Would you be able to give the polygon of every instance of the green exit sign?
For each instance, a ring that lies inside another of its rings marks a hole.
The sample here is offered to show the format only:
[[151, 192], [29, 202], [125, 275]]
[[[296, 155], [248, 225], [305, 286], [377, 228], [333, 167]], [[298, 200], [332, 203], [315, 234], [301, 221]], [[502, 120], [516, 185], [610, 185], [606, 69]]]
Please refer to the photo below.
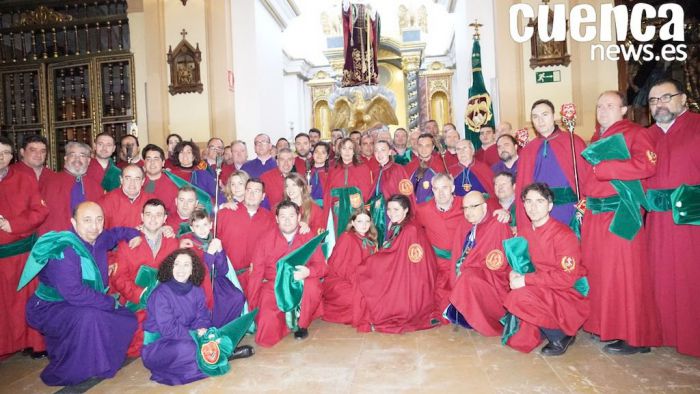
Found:
[[552, 71], [548, 71], [536, 72], [536, 83], [540, 84], [541, 83], [545, 83], [560, 82], [561, 78], [560, 71], [556, 70]]

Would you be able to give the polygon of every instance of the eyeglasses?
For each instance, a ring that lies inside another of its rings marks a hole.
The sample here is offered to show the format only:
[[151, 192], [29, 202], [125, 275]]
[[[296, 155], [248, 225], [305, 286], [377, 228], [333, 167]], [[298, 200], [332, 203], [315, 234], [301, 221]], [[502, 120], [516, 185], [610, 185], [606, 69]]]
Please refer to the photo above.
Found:
[[1, 152], [0, 153], [0, 157], [5, 156], [12, 156], [12, 152], [10, 151], [3, 151]]
[[660, 97], [649, 97], [648, 100], [648, 104], [652, 105], [656, 105], [660, 102], [662, 103], [666, 103], [670, 102], [673, 97], [683, 94], [679, 92], [680, 93], [672, 94], [665, 94]]
[[484, 204], [486, 202], [472, 205], [463, 206], [462, 209], [466, 211], [466, 210], [475, 209], [480, 206]]

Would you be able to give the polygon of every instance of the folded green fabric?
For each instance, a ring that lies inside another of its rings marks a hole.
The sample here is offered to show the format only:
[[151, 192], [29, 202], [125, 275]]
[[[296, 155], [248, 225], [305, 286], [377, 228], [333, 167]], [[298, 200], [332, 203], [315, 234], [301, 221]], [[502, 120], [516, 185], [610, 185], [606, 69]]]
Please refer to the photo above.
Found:
[[700, 185], [689, 185], [683, 184], [672, 193], [671, 198], [673, 217], [675, 223], [681, 225], [700, 225]]

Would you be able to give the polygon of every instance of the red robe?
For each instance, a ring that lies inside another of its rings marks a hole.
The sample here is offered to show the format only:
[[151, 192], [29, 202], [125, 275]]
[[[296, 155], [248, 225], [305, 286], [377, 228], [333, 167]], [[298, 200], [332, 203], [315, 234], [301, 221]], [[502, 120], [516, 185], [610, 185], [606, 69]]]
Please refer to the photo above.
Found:
[[520, 330], [508, 340], [508, 345], [522, 352], [530, 352], [542, 342], [540, 328], [558, 329], [571, 336], [575, 335], [589, 316], [590, 308], [589, 301], [573, 288], [576, 281], [587, 273], [581, 262], [581, 252], [577, 237], [569, 227], [550, 217], [544, 225], [536, 229], [531, 226], [523, 226], [523, 231], [518, 233], [528, 241], [529, 251], [536, 272], [525, 275], [525, 287], [510, 291], [505, 300], [504, 305], [507, 310], [520, 319]]
[[[570, 132], [556, 128], [554, 132], [547, 138], [549, 144], [549, 148], [554, 151], [560, 167], [567, 179], [570, 188], [575, 192], [576, 190], [571, 149]], [[519, 196], [522, 189], [535, 181], [533, 179], [537, 157], [540, 147], [546, 138], [539, 136], [532, 141], [519, 151], [518, 170], [516, 178], [516, 184], [515, 195]], [[586, 175], [585, 168], [582, 164], [585, 160], [579, 155], [586, 147], [585, 143], [578, 135], [574, 134], [574, 139], [575, 151], [577, 154], [577, 167], [579, 175], [579, 179], [583, 179]], [[530, 227], [531, 223], [526, 213], [520, 198], [516, 198], [516, 221], [519, 231], [522, 226]]]
[[372, 179], [376, 179], [378, 175], [379, 171], [380, 165], [376, 158], [374, 156], [368, 157], [361, 156], [361, 162], [363, 163], [369, 168], [372, 175]]
[[225, 184], [230, 176], [234, 171], [240, 170], [240, 168], [236, 168], [235, 164], [231, 164], [231, 165], [224, 163], [223, 163], [221, 168], [222, 168], [221, 174], [220, 175], [220, 179], [221, 183], [225, 185]]
[[[430, 243], [432, 247], [442, 249], [447, 251], [451, 251], [453, 239], [459, 226], [465, 221], [462, 209], [462, 197], [455, 197], [450, 209], [444, 212], [440, 211], [437, 207], [435, 201], [430, 201], [417, 205], [416, 210], [416, 223], [423, 227]], [[455, 276], [454, 265], [451, 260], [439, 257], [436, 253], [437, 269], [435, 292], [436, 311], [440, 314], [445, 310], [449, 301], [448, 299], [454, 283], [451, 279]]]
[[[490, 197], [495, 197], [494, 183], [493, 181], [494, 175], [490, 167], [479, 161], [473, 160], [471, 165], [469, 167], [471, 173], [475, 175], [478, 180], [485, 189], [486, 193], [488, 193]], [[461, 173], [465, 170], [464, 166], [458, 162], [457, 164], [450, 167], [448, 172], [455, 178], [459, 177]], [[463, 189], [465, 195], [468, 191]], [[461, 186], [455, 185], [456, 188]], [[454, 193], [458, 193], [456, 189]]]
[[[677, 225], [673, 222], [672, 213], [668, 212], [648, 212], [647, 217], [647, 225], [649, 237], [649, 253], [656, 299], [659, 310], [661, 328], [664, 346], [674, 346], [681, 353], [700, 357], [700, 305], [695, 297], [695, 290], [700, 279], [700, 265], [697, 260], [700, 255], [700, 225]], [[656, 175], [648, 179], [647, 187], [657, 189], [676, 188], [682, 184], [695, 185], [700, 184], [700, 126], [700, 115], [687, 111], [678, 117], [666, 134], [656, 124], [647, 130], [655, 142], [655, 151], [658, 156]]]
[[92, 158], [89, 163], [87, 171], [85, 176], [92, 178], [95, 182], [101, 185], [106, 172], [106, 168], [103, 168], [99, 162], [96, 158]]
[[161, 174], [160, 178], [154, 181], [151, 180], [147, 177], [142, 190], [145, 192], [152, 188], [152, 195], [156, 198], [160, 199], [165, 205], [167, 214], [177, 216], [175, 202], [177, 198], [178, 190], [177, 186], [164, 174]]
[[[284, 313], [280, 311], [277, 305], [274, 290], [274, 286], [276, 275], [276, 265], [279, 259], [301, 246], [316, 235], [311, 233], [303, 234], [297, 233], [290, 245], [277, 227], [265, 232], [259, 239], [259, 246], [254, 252], [249, 283], [249, 301], [251, 308], [260, 308], [256, 318], [257, 328], [255, 339], [256, 343], [264, 347], [271, 347], [280, 341], [290, 332], [287, 326]], [[301, 313], [298, 322], [299, 327], [308, 328], [312, 321], [323, 314], [321, 285], [320, 278], [324, 276], [325, 262], [321, 249], [317, 248], [305, 267], [310, 269], [310, 275], [304, 281], [303, 294], [300, 306]]]
[[343, 324], [351, 324], [353, 315], [353, 294], [356, 283], [357, 270], [361, 263], [376, 250], [376, 245], [367, 243], [365, 238], [352, 231], [348, 231], [341, 234], [336, 243], [328, 262], [327, 274], [322, 284], [323, 290], [323, 320]]
[[134, 164], [140, 167], [143, 167], [144, 165], [144, 161], [141, 159], [140, 159], [136, 162], [128, 163], [128, 162], [120, 160], [116, 163], [116, 165], [119, 169], [123, 170], [126, 166], [130, 164]]
[[[583, 219], [581, 244], [583, 260], [587, 268], [590, 287], [589, 297], [591, 310], [590, 316], [584, 325], [584, 330], [600, 336], [601, 340], [624, 340], [633, 346], [659, 346], [661, 341], [647, 249], [647, 231], [643, 227], [633, 240], [629, 241], [610, 232], [609, 228], [615, 212], [593, 213], [586, 209]], [[655, 161], [649, 160], [648, 153], [655, 150], [644, 128], [627, 120], [623, 120], [614, 124], [601, 136], [597, 129], [593, 141], [616, 134], [623, 134], [632, 158], [627, 160], [604, 161], [593, 167], [586, 160], [580, 160], [586, 168], [587, 176], [581, 179], [582, 192], [587, 197], [601, 198], [616, 195], [616, 191], [609, 181], [614, 179], [623, 180], [640, 180], [652, 176], [656, 171]]]
[[[33, 295], [38, 283], [37, 277], [18, 292], [17, 286], [29, 252], [7, 257], [0, 257], [0, 310], [2, 314], [0, 321], [0, 360], [4, 356], [31, 346], [36, 351], [42, 351], [46, 349], [41, 334], [28, 326], [25, 319], [25, 307], [29, 298]], [[0, 214], [10, 223], [11, 229], [10, 233], [0, 230], [0, 245], [7, 245], [29, 236], [36, 231], [40, 224], [47, 218], [49, 211], [41, 199], [36, 178], [32, 170], [32, 176], [19, 172], [12, 165], [4, 178], [0, 182]]]
[[[373, 186], [369, 198], [376, 192], [378, 184], [379, 182], [379, 191], [387, 201], [393, 194], [401, 194], [400, 192], [399, 183], [404, 180], [410, 182], [410, 180], [403, 166], [397, 164], [390, 160], [384, 167], [385, 168], [378, 167], [377, 173], [373, 176], [374, 180]], [[379, 176], [381, 170], [381, 180]], [[411, 197], [411, 201], [416, 200]]]
[[498, 153], [497, 144], [495, 143], [489, 147], [485, 149], [481, 148], [475, 153], [474, 158], [479, 161], [485, 164], [490, 168], [500, 160]]
[[358, 187], [362, 193], [362, 197], [363, 201], [368, 200], [372, 194], [372, 189], [373, 179], [370, 169], [364, 164], [347, 166], [341, 165], [335, 167], [330, 170], [328, 175], [327, 186], [324, 190], [324, 208], [327, 213], [333, 203], [337, 202], [337, 198], [330, 195], [331, 191], [336, 188], [340, 188], [350, 186]]
[[184, 219], [180, 217], [176, 210], [168, 215], [166, 219], [165, 225], [172, 228], [176, 235], [179, 233], [180, 228], [183, 223], [187, 223], [189, 227], [189, 219], [188, 217]]
[[[134, 283], [141, 264], [158, 269], [160, 265], [167, 256], [179, 247], [179, 241], [174, 238], [162, 238], [160, 248], [155, 256], [152, 251], [143, 235], [139, 235], [142, 241], [140, 245], [134, 249], [130, 249], [127, 242], [121, 242], [118, 246], [117, 253], [115, 261], [117, 265], [116, 269], [110, 277], [110, 290], [120, 294], [120, 303], [124, 304], [128, 301], [138, 305], [143, 289]], [[138, 326], [133, 338], [129, 346], [127, 356], [132, 357], [139, 357], [141, 348], [143, 343], [143, 330], [142, 325], [146, 315], [145, 310], [140, 310], [135, 313], [138, 321]]]
[[435, 281], [437, 274], [437, 265], [435, 255], [426, 235], [418, 225], [408, 222], [403, 225], [397, 236], [390, 241], [390, 246], [365, 259], [357, 271], [357, 286], [353, 306], [355, 313], [352, 324], [360, 331], [366, 332], [372, 330], [390, 333], [401, 333], [430, 328], [438, 323], [434, 300]]
[[237, 210], [221, 209], [218, 214], [217, 229], [217, 237], [221, 240], [223, 248], [237, 273], [238, 279], [246, 296], [249, 298], [248, 288], [249, 270], [254, 253], [261, 236], [270, 229], [277, 228], [274, 214], [260, 207], [252, 217], [248, 213], [246, 207], [240, 203]]
[[265, 187], [264, 190], [265, 194], [270, 206], [270, 210], [274, 210], [276, 207], [284, 198], [285, 177], [280, 170], [276, 168], [262, 174], [260, 179], [263, 181]]
[[[46, 183], [40, 185], [41, 189], [41, 193], [50, 212], [50, 214], [40, 227], [38, 233], [42, 235], [50, 231], [59, 231], [66, 230], [71, 228], [70, 220], [72, 216], [71, 207], [71, 192], [72, 188], [75, 183], [75, 177], [64, 170], [47, 179]], [[92, 179], [84, 176], [82, 180], [86, 201], [98, 202], [105, 192], [100, 185]]]
[[294, 162], [294, 166], [295, 172], [301, 175], [306, 179], [307, 169], [307, 162], [308, 162], [309, 170], [312, 163], [308, 161], [313, 159], [308, 159], [308, 160], [298, 156], [296, 156]]
[[104, 226], [105, 229], [116, 227], [138, 227], [142, 222], [141, 215], [145, 202], [156, 197], [150, 193], [141, 192], [133, 202], [125, 195], [120, 187], [107, 193], [98, 202], [103, 209], [105, 221]]
[[500, 320], [506, 312], [503, 306], [503, 302], [510, 289], [509, 284], [509, 277], [510, 267], [506, 259], [502, 242], [512, 236], [509, 226], [499, 222], [492, 216], [492, 212], [487, 211], [483, 221], [476, 226], [475, 246], [464, 259], [460, 267], [460, 276], [456, 277], [456, 269], [457, 263], [463, 252], [464, 243], [473, 226], [468, 222], [463, 220], [453, 239], [452, 248], [452, 259], [450, 269], [450, 281], [453, 286], [449, 301], [464, 317], [469, 324], [480, 334], [486, 336], [500, 336], [503, 330]]
[[451, 166], [456, 165], [459, 161], [456, 153], [451, 153], [450, 151], [446, 150], [444, 156], [448, 171], [449, 170]]
[[30, 167], [23, 162], [19, 161], [9, 166], [14, 169], [18, 172], [24, 173], [30, 176], [30, 177], [38, 181], [39, 189], [45, 183], [47, 182], [48, 178], [54, 176], [55, 172], [51, 169], [47, 167], [44, 167], [41, 172], [40, 176], [37, 180], [36, 175], [34, 169]]

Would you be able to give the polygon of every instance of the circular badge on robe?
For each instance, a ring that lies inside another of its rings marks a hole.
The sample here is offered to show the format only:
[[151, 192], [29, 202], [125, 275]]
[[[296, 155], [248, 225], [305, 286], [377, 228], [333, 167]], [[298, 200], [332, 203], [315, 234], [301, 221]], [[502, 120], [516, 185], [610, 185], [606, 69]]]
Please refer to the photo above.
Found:
[[430, 182], [428, 181], [423, 181], [422, 185], [423, 189], [427, 189], [426, 190], [430, 188]]
[[649, 161], [650, 162], [655, 165], [657, 162], [657, 156], [654, 151], [648, 150], [646, 152], [647, 158]]
[[399, 192], [403, 195], [410, 196], [413, 192], [413, 186], [411, 182], [407, 179], [402, 179], [399, 183], [398, 188]]
[[359, 193], [355, 193], [351, 195], [350, 194], [349, 200], [350, 198], [350, 203], [353, 209], [357, 209], [361, 207], [363, 202], [361, 197]]
[[471, 184], [467, 183], [463, 184], [462, 186], [465, 192], [469, 192], [471, 190], [472, 186]]
[[206, 363], [211, 365], [215, 364], [219, 361], [220, 353], [219, 345], [216, 341], [212, 340], [212, 341], [207, 342], [202, 345], [200, 351], [203, 359]]
[[408, 251], [408, 256], [409, 260], [413, 263], [417, 263], [421, 261], [424, 255], [424, 253], [423, 249], [419, 244], [415, 243], [409, 246]]
[[496, 270], [500, 269], [503, 265], [505, 260], [504, 255], [502, 251], [498, 249], [494, 249], [487, 254], [485, 261], [487, 268], [491, 270]]
[[576, 263], [575, 262], [574, 258], [573, 258], [569, 256], [564, 256], [561, 261], [561, 265], [562, 267], [565, 272], [572, 272], [575, 268]]

